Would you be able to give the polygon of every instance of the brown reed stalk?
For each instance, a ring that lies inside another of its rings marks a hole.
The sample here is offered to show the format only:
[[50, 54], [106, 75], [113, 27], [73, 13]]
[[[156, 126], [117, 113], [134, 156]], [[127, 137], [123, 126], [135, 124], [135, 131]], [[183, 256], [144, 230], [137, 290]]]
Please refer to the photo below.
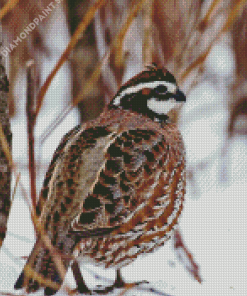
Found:
[[143, 28], [144, 34], [142, 52], [143, 58], [142, 56], [143, 64], [143, 68], [144, 66], [152, 64], [153, 60], [153, 53], [154, 47], [153, 49], [152, 31], [152, 27], [153, 7], [153, 0], [149, 1], [146, 1], [143, 8]]
[[26, 109], [27, 123], [28, 145], [29, 166], [30, 186], [32, 205], [35, 210], [36, 206], [37, 200], [36, 193], [36, 175], [35, 152], [34, 150], [35, 146], [34, 134], [35, 122], [35, 115], [34, 111], [35, 101], [35, 73], [34, 62], [35, 61], [31, 60], [27, 62], [27, 92]]
[[6, 14], [7, 16], [8, 12], [12, 10], [19, 2], [19, 0], [9, 0], [0, 11], [0, 21]]
[[[34, 132], [36, 117], [35, 108], [35, 90], [36, 80], [35, 65], [33, 60], [27, 62], [27, 93], [26, 112], [27, 120], [28, 142], [29, 168], [30, 184], [31, 198], [32, 204], [31, 215], [34, 227], [36, 232], [36, 236], [41, 238], [42, 243], [48, 249], [51, 256], [56, 266], [58, 271], [62, 278], [65, 277], [66, 271], [63, 264], [62, 259], [62, 255], [58, 251], [52, 244], [49, 238], [45, 232], [37, 216], [36, 211], [37, 198], [36, 195], [36, 175], [35, 152], [35, 145]], [[28, 262], [30, 263], [25, 267], [25, 271], [30, 274], [39, 282], [55, 289], [60, 287], [54, 282], [45, 278], [37, 273], [31, 268], [32, 262]]]
[[[221, 29], [218, 31], [216, 35], [207, 47], [205, 51], [200, 54], [193, 62], [188, 65], [181, 76], [181, 82], [183, 82], [186, 78], [194, 69], [203, 64], [212, 48], [222, 35], [231, 28], [232, 25], [237, 18], [240, 12], [243, 8], [246, 3], [246, 0], [238, 0], [234, 6], [233, 7], [229, 7], [228, 12], [228, 17], [227, 17], [225, 22]], [[202, 21], [201, 24], [207, 24], [209, 18], [211, 14], [213, 14], [214, 10], [219, 1], [220, 0], [215, 0], [212, 4], [208, 12], [205, 17]]]
[[109, 59], [111, 54], [113, 54], [119, 46], [123, 40], [136, 15], [140, 10], [143, 4], [147, 0], [142, 0], [137, 3], [132, 7], [129, 10], [127, 17], [118, 33], [117, 34], [111, 44], [110, 47], [102, 59], [97, 63], [93, 72], [89, 79], [84, 83], [78, 96], [74, 99], [72, 104], [65, 109], [62, 113], [58, 115], [51, 125], [45, 130], [41, 136], [41, 142], [42, 144], [52, 131], [65, 117], [77, 104], [83, 100], [86, 95], [92, 90], [100, 76], [103, 67], [105, 66]]
[[40, 110], [45, 94], [47, 91], [53, 79], [58, 71], [68, 58], [71, 52], [75, 46], [81, 36], [84, 32], [87, 27], [92, 20], [95, 15], [95, 14], [102, 5], [104, 5], [106, 0], [97, 0], [89, 9], [86, 14], [84, 18], [79, 25], [77, 29], [71, 38], [70, 42], [52, 71], [48, 76], [45, 82], [42, 86], [38, 95], [37, 100], [37, 107], [35, 112], [36, 116], [37, 116]]

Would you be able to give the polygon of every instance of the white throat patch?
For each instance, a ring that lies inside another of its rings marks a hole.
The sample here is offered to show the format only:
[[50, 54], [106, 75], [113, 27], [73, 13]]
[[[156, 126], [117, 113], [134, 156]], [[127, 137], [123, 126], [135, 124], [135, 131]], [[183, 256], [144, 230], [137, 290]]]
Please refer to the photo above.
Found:
[[165, 115], [172, 109], [178, 105], [178, 104], [175, 99], [172, 98], [167, 101], [158, 100], [157, 98], [150, 98], [147, 102], [147, 107], [152, 111], [158, 114], [165, 114]]

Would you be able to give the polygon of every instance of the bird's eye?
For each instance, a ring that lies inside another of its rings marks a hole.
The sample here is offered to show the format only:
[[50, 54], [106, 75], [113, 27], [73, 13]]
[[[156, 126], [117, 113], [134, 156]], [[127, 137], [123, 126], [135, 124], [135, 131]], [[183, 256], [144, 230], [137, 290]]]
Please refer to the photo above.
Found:
[[167, 92], [167, 87], [164, 85], [159, 85], [155, 88], [155, 92], [159, 94], [163, 94]]

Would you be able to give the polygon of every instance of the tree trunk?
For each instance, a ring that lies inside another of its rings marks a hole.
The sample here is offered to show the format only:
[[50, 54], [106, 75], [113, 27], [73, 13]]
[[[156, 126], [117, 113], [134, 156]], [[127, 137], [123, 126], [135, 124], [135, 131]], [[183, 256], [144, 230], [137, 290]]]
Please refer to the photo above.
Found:
[[7, 228], [7, 224], [11, 203], [11, 171], [10, 164], [5, 152], [6, 148], [6, 141], [7, 139], [8, 146], [11, 150], [12, 135], [10, 129], [9, 112], [8, 108], [7, 95], [9, 89], [9, 85], [4, 66], [3, 65], [3, 58], [4, 57], [0, 56], [0, 130], [1, 128], [0, 135], [0, 248], [6, 235]]

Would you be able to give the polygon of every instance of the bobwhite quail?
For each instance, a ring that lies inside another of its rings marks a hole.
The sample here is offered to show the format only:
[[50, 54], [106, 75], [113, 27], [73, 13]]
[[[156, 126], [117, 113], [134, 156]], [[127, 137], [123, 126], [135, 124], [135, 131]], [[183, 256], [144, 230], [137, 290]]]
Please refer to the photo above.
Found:
[[[75, 128], [65, 136], [55, 153], [45, 179], [37, 210], [43, 231], [49, 238], [54, 250], [60, 255], [65, 272], [76, 255], [98, 264], [102, 264], [106, 267], [115, 267], [117, 270], [116, 287], [124, 284], [120, 276], [120, 268], [132, 262], [139, 254], [148, 253], [160, 246], [169, 238], [182, 210], [185, 191], [185, 152], [182, 138], [175, 124], [171, 122], [167, 114], [171, 109], [185, 101], [185, 96], [179, 89], [172, 74], [165, 69], [152, 66], [135, 76], [122, 86], [100, 117]], [[27, 292], [33, 292], [44, 286], [46, 295], [53, 295], [60, 287], [64, 278], [54, 262], [54, 257], [49, 250], [40, 235], [25, 266], [15, 285], [16, 289], [25, 288]], [[82, 278], [78, 288], [80, 292], [89, 292]]]

